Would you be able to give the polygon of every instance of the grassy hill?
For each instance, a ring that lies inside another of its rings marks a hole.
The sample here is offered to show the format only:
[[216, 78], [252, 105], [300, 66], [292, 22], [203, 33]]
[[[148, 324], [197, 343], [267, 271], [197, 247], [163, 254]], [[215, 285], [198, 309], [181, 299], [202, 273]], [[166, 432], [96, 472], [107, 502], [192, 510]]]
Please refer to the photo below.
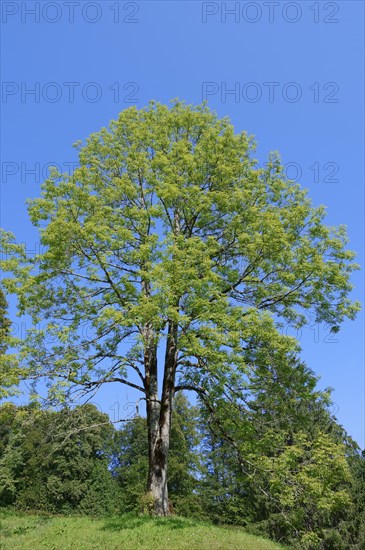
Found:
[[163, 518], [153, 518], [128, 515], [113, 518], [95, 519], [88, 517], [68, 517], [40, 515], [31, 515], [4, 511], [0, 513], [1, 523], [0, 537], [2, 550], [121, 550], [132, 550], [141, 549], [158, 550], [169, 549], [178, 550], [182, 549], [197, 550], [267, 550], [284, 549], [282, 545], [245, 533], [242, 529], [218, 527], [190, 519], [177, 517]]

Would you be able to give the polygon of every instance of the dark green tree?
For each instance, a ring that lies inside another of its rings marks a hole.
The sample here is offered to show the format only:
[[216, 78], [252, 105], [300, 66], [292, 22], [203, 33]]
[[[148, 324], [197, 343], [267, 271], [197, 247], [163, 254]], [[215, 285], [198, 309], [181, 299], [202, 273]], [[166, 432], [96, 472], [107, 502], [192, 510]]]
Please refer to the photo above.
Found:
[[352, 473], [353, 478], [352, 491], [352, 496], [354, 507], [350, 520], [344, 522], [341, 526], [341, 533], [346, 541], [348, 541], [348, 547], [355, 550], [363, 550], [365, 547], [365, 451], [361, 452], [357, 445], [350, 439], [347, 444], [348, 455], [348, 459]]
[[294, 357], [289, 357], [287, 362], [264, 361], [264, 357], [246, 380], [245, 398], [238, 407], [236, 402], [225, 403], [215, 416], [211, 414], [209, 400], [204, 410], [206, 470], [201, 487], [208, 514], [213, 520], [246, 525], [279, 541], [298, 544], [300, 548], [346, 548], [338, 545], [348, 543], [345, 526], [354, 511], [352, 488], [353, 476], [348, 459], [349, 439], [330, 413], [330, 391], [317, 391], [316, 386], [317, 380], [312, 371]]
[[109, 469], [114, 433], [114, 429], [107, 415], [101, 413], [92, 405], [84, 405], [71, 409], [65, 408], [57, 412], [42, 410], [36, 405], [21, 407], [5, 404], [0, 409], [1, 432], [3, 443], [0, 461], [0, 477], [2, 481], [0, 495], [0, 503], [4, 505], [13, 504], [22, 509], [32, 509], [66, 513], [74, 512], [98, 514], [117, 510], [118, 489]]

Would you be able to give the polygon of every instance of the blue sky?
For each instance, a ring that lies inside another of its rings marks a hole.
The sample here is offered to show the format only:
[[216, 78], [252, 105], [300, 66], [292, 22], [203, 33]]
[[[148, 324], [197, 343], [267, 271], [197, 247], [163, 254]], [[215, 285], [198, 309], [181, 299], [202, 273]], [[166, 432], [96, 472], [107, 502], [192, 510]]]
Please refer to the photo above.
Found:
[[[122, 110], [131, 105], [143, 106], [152, 98], [166, 103], [175, 96], [197, 105], [203, 99], [222, 116], [229, 115], [238, 132], [244, 129], [257, 137], [257, 159], [264, 163], [270, 150], [279, 150], [289, 175], [308, 189], [314, 204], [328, 206], [327, 224], [347, 224], [352, 249], [358, 252], [357, 262], [364, 266], [364, 76], [364, 4], [360, 1], [324, 2], [261, 2], [137, 1], [19, 2], [2, 0], [2, 67], [1, 226], [14, 232], [20, 242], [25, 242], [28, 250], [37, 250], [37, 234], [28, 221], [25, 198], [37, 196], [48, 165], [57, 164], [66, 172], [76, 159], [72, 144], [104, 126]], [[333, 386], [338, 419], [355, 439], [364, 447], [364, 371], [363, 316], [362, 312], [355, 322], [345, 322], [339, 334], [330, 336], [326, 327], [308, 327], [299, 335], [305, 361], [321, 378], [320, 386]], [[108, 410], [117, 400], [123, 410], [124, 403], [135, 398], [132, 390], [114, 387], [103, 390], [97, 399], [101, 408]], [[363, 301], [363, 270], [353, 276], [353, 297]]]

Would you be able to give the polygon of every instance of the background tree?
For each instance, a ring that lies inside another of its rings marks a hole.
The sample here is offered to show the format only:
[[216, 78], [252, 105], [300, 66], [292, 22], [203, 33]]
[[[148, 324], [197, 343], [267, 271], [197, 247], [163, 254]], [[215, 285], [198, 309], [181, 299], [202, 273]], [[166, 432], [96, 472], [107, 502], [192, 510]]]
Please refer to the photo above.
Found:
[[20, 407], [6, 403], [0, 409], [1, 442], [0, 469], [1, 488], [0, 493], [0, 505], [12, 504], [22, 509], [41, 510], [50, 512], [67, 513], [74, 512], [94, 514], [106, 513], [118, 510], [118, 488], [112, 477], [109, 466], [113, 446], [114, 428], [107, 415], [101, 413], [92, 405], [85, 405], [72, 409], [65, 408], [58, 412], [41, 410], [36, 404]]
[[[197, 418], [198, 407], [190, 405], [185, 396], [179, 394], [175, 399], [169, 463], [169, 491], [176, 513], [221, 523], [244, 526], [249, 530], [288, 543], [293, 547], [323, 550], [359, 550], [363, 547], [364, 485], [364, 460], [357, 446], [330, 414], [329, 394], [315, 390], [316, 377], [302, 363], [292, 360], [297, 366], [289, 378], [285, 376], [286, 369], [278, 365], [275, 377], [265, 376], [268, 391], [254, 395], [258, 376], [264, 376], [263, 371], [252, 376], [252, 395], [246, 410], [234, 403], [212, 415], [203, 407]], [[151, 502], [144, 497], [146, 474], [148, 470], [148, 441], [145, 427], [147, 418], [137, 417], [122, 424], [117, 432], [106, 417], [90, 405], [59, 411], [42, 411], [36, 403], [21, 408], [6, 402], [0, 409], [0, 505], [62, 513], [103, 514], [147, 510]], [[277, 397], [272, 400], [270, 384]], [[281, 410], [280, 417], [276, 415], [276, 408]]]
[[365, 547], [365, 450], [361, 452], [357, 445], [349, 438], [347, 438], [347, 455], [353, 478], [352, 493], [353, 505], [354, 503], [353, 512], [349, 521], [345, 522], [341, 525], [341, 533], [346, 541], [349, 541], [349, 547], [359, 550]]
[[[0, 492], [0, 501], [1, 505], [8, 505], [14, 502], [16, 496], [19, 473], [22, 463], [22, 456], [19, 450], [20, 443], [19, 438], [14, 433], [15, 418], [17, 413], [17, 407], [10, 403], [5, 403], [0, 408]], [[10, 438], [12, 441], [10, 445]]]
[[327, 322], [335, 332], [344, 318], [353, 318], [359, 306], [348, 299], [354, 254], [346, 249], [345, 227], [333, 228], [323, 225], [324, 207], [313, 208], [304, 190], [286, 177], [277, 155], [271, 154], [265, 168], [260, 168], [253, 157], [254, 143], [244, 132], [236, 135], [228, 119], [220, 119], [205, 106], [191, 107], [176, 101], [171, 108], [153, 102], [146, 109], [127, 108], [110, 126], [91, 136], [79, 151], [79, 166], [72, 175], [55, 173], [43, 184], [42, 197], [30, 202], [29, 211], [33, 224], [39, 228], [43, 253], [28, 260], [5, 234], [5, 248], [13, 252], [11, 260], [3, 263], [15, 275], [4, 280], [7, 290], [18, 294], [20, 312], [31, 315], [35, 324], [44, 322], [42, 329], [29, 331], [21, 351], [23, 374], [30, 379], [46, 377], [50, 384], [50, 399], [59, 399], [67, 390], [93, 392], [103, 384], [119, 381], [141, 391], [146, 401], [149, 454], [148, 490], [153, 500], [155, 514], [169, 514], [167, 467], [174, 393], [183, 388], [210, 395], [212, 402], [228, 388], [232, 399], [239, 399], [241, 380], [267, 349], [284, 354], [295, 348], [295, 342], [277, 331], [278, 320], [300, 327], [306, 322], [306, 312], [313, 312], [316, 322]]
[[287, 364], [283, 362], [259, 365], [247, 381], [247, 401], [238, 407], [236, 403], [223, 406], [213, 415], [203, 407], [204, 455], [207, 459], [201, 487], [202, 500], [209, 518], [217, 522], [243, 524], [252, 530], [263, 533], [277, 540], [307, 549], [348, 548], [358, 539], [351, 533], [358, 528], [351, 525], [356, 503], [353, 490], [356, 477], [352, 471], [349, 456], [358, 456], [358, 447], [337, 423], [330, 411], [331, 402], [330, 390], [320, 391], [316, 388], [317, 379], [312, 371], [294, 357], [290, 357]]

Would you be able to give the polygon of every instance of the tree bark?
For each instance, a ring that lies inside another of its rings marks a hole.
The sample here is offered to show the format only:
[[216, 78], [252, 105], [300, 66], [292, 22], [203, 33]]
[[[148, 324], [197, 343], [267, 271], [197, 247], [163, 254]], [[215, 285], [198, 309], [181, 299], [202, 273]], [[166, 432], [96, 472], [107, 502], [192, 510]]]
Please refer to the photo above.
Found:
[[169, 515], [170, 511], [170, 505], [168, 495], [167, 479], [168, 463], [168, 455], [170, 444], [171, 427], [177, 356], [177, 325], [170, 321], [168, 330], [165, 359], [164, 377], [161, 402], [158, 401], [157, 382], [156, 376], [156, 384], [151, 384], [151, 396], [149, 401], [147, 419], [148, 424], [149, 458], [148, 493], [150, 493], [153, 499], [153, 514], [163, 516]]

